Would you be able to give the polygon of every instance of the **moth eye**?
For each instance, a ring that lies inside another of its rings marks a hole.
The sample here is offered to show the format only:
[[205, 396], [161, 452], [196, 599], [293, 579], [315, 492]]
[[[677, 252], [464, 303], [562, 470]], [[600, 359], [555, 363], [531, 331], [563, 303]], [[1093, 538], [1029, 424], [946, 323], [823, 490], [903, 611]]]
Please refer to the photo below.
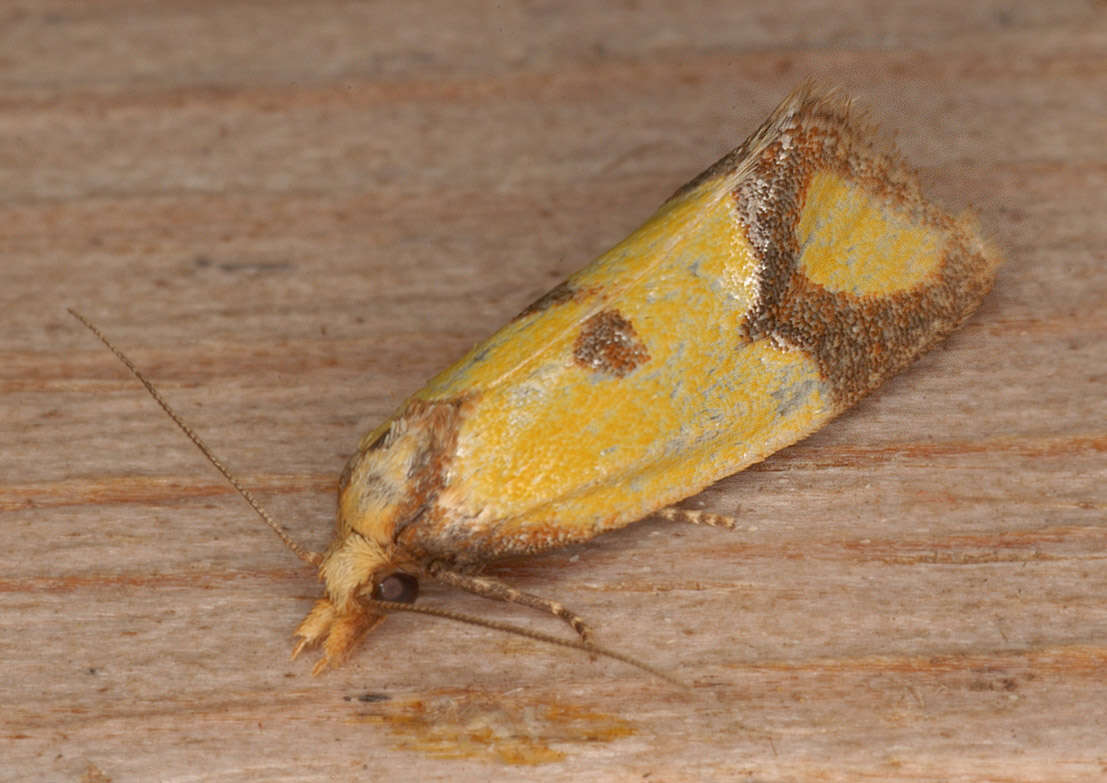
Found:
[[375, 586], [372, 594], [374, 599], [391, 602], [409, 604], [414, 603], [418, 595], [419, 589], [418, 580], [413, 576], [400, 572], [396, 572], [386, 577]]

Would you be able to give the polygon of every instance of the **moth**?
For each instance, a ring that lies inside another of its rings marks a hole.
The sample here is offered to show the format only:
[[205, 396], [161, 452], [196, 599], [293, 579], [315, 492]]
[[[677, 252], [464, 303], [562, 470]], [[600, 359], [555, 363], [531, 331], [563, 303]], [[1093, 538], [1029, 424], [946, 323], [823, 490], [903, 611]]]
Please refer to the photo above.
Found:
[[526, 308], [516, 318], [428, 382], [381, 425], [362, 437], [340, 478], [335, 536], [324, 553], [307, 552], [272, 521], [118, 351], [159, 402], [299, 556], [317, 568], [324, 592], [297, 629], [295, 654], [320, 646], [316, 673], [340, 664], [387, 613], [406, 609], [456, 617], [452, 612], [414, 606], [420, 580], [433, 580], [483, 597], [521, 604], [562, 618], [580, 637], [559, 642], [653, 668], [596, 644], [589, 626], [559, 602], [529, 594], [480, 573], [487, 563], [579, 543], [651, 516], [729, 526], [727, 517], [675, 508], [673, 504], [811, 434], [945, 337], [970, 317], [991, 287], [1001, 258], [969, 214], [953, 217], [924, 198], [915, 175], [840, 94], [806, 86], [791, 94], [745, 142], [674, 193], [638, 230]]

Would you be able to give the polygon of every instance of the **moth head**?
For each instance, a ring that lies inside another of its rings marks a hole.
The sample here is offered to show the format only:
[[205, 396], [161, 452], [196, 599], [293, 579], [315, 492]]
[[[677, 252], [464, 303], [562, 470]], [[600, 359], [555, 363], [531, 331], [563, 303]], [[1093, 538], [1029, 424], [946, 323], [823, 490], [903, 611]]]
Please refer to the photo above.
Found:
[[397, 536], [433, 504], [444, 483], [456, 439], [459, 403], [412, 401], [398, 415], [362, 439], [357, 452], [350, 459], [340, 479], [336, 536], [319, 570], [331, 601], [339, 612], [347, 611], [355, 597], [402, 603], [413, 602], [415, 578], [409, 574], [422, 571], [396, 542]]
[[337, 538], [319, 564], [320, 577], [324, 581], [326, 596], [318, 600], [296, 630], [296, 635], [301, 638], [293, 653], [293, 658], [306, 648], [322, 645], [323, 655], [312, 671], [317, 674], [344, 661], [363, 636], [382, 621], [387, 607], [412, 608], [418, 593], [418, 582], [415, 577], [397, 568], [390, 555], [390, 549], [354, 531], [347, 530], [345, 534]]
[[325, 585], [327, 596], [339, 614], [355, 610], [360, 598], [397, 603], [413, 603], [418, 595], [418, 581], [416, 577], [402, 569], [395, 556], [395, 547], [388, 543], [383, 544], [356, 531], [350, 530], [333, 544], [320, 565], [320, 576]]

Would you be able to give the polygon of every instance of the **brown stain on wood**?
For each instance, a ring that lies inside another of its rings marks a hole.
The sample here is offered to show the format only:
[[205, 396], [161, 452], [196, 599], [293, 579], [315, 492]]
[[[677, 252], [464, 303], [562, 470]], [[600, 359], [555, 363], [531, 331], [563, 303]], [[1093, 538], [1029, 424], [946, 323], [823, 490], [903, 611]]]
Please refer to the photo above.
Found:
[[491, 761], [514, 766], [535, 766], [559, 762], [570, 756], [574, 745], [606, 744], [636, 734], [634, 724], [623, 718], [560, 700], [508, 697], [504, 695], [464, 690], [428, 691], [418, 697], [379, 702], [358, 712], [350, 721], [385, 726], [391, 733], [397, 748], [416, 751], [435, 758]]

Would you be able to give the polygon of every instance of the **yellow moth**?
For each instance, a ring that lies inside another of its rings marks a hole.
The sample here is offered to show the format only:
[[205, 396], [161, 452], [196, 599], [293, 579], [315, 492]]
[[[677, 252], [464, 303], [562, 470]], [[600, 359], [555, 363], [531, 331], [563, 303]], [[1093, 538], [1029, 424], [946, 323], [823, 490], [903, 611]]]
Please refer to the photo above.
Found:
[[672, 504], [810, 434], [965, 322], [990, 288], [1001, 257], [981, 236], [972, 216], [952, 217], [922, 197], [914, 174], [854, 116], [846, 99], [804, 87], [788, 97], [747, 141], [674, 193], [637, 231], [524, 310], [518, 317], [431, 380], [361, 442], [340, 477], [336, 533], [325, 554], [308, 553], [265, 517], [297, 554], [316, 566], [325, 591], [297, 630], [299, 650], [322, 646], [316, 672], [339, 663], [389, 611], [410, 609], [449, 616], [453, 613], [413, 606], [419, 579], [430, 579], [481, 595], [545, 610], [567, 621], [582, 638], [566, 644], [627, 659], [592, 642], [589, 628], [565, 607], [478, 574], [487, 562], [578, 543], [652, 515], [725, 525], [727, 518], [672, 508]]

